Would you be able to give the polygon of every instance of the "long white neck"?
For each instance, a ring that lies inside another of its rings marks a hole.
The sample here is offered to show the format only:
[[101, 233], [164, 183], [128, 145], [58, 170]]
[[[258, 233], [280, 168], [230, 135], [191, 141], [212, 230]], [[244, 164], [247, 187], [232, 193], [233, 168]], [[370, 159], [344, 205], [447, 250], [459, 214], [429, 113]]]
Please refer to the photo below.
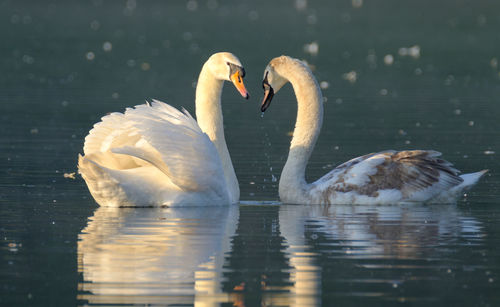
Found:
[[232, 202], [234, 203], [239, 200], [239, 186], [228, 150], [224, 135], [223, 119], [221, 107], [221, 95], [224, 81], [216, 79], [210, 71], [206, 62], [201, 71], [197, 83], [195, 104], [197, 121], [202, 131], [206, 133], [215, 146], [217, 150], [223, 166], [224, 174]]
[[286, 63], [280, 73], [283, 77], [287, 78], [292, 85], [297, 99], [298, 106], [297, 117], [289, 154], [280, 178], [279, 187], [279, 191], [280, 197], [283, 202], [294, 203], [307, 203], [308, 186], [305, 179], [305, 172], [307, 164], [318, 137], [321, 128], [323, 117], [323, 100], [321, 92], [316, 80], [311, 72], [304, 64], [295, 61]]

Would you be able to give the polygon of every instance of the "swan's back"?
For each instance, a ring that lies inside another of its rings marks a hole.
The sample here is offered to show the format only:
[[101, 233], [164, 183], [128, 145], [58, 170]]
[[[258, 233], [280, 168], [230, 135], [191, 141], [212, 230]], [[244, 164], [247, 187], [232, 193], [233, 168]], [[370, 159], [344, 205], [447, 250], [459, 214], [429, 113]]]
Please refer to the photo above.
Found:
[[428, 202], [433, 201], [446, 202], [455, 201], [461, 191], [465, 188], [475, 183], [486, 171], [479, 172], [460, 176], [458, 170], [449, 162], [439, 158], [441, 154], [435, 151], [419, 150], [411, 151], [387, 151], [365, 155], [351, 160], [339, 166], [312, 184], [310, 193], [318, 202], [327, 203], [346, 203], [375, 204], [413, 202]]
[[217, 150], [206, 134], [202, 132], [197, 123], [187, 111], [182, 112], [160, 101], [154, 101], [151, 105], [146, 104], [127, 109], [124, 113], [112, 113], [102, 118], [89, 133], [85, 140], [84, 150], [85, 156], [79, 158], [79, 170], [86, 182], [91, 193], [99, 204], [110, 206], [127, 206], [198, 205], [207, 203], [228, 204], [228, 193], [221, 163]]

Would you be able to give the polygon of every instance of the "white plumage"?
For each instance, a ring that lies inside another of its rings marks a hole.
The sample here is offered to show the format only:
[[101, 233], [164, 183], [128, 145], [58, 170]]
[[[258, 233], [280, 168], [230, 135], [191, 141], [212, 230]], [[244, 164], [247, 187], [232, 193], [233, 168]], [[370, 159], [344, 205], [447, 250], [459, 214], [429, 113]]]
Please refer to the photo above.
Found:
[[181, 111], [155, 99], [151, 104], [145, 104], [126, 109], [124, 113], [113, 113], [102, 118], [101, 122], [97, 123], [85, 139], [84, 156], [79, 156], [79, 170], [96, 202], [104, 206], [121, 207], [126, 206], [176, 206], [225, 205], [237, 202], [239, 198], [238, 184], [224, 138], [220, 98], [223, 80], [232, 80], [233, 74], [237, 74], [239, 83], [235, 85], [244, 97], [249, 97], [241, 79], [245, 75], [240, 62], [234, 55], [227, 53], [217, 53], [206, 62], [200, 74], [197, 89], [196, 102], [198, 122], [185, 110]]
[[104, 117], [91, 131], [86, 139], [84, 149], [85, 157], [79, 156], [80, 172], [87, 183], [92, 194], [98, 203], [113, 206], [140, 206], [183, 204], [199, 204], [208, 200], [216, 204], [228, 204], [229, 196], [226, 190], [221, 161], [215, 147], [206, 134], [202, 132], [196, 122], [187, 111], [182, 112], [160, 101], [153, 101], [151, 106], [146, 104], [127, 109], [124, 114], [114, 113]]

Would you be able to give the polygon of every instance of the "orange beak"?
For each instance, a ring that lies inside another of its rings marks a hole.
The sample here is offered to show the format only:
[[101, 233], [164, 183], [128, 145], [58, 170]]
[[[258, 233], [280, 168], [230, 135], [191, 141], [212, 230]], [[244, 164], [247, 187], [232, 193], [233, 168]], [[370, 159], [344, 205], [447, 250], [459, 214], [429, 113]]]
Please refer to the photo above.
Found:
[[239, 71], [236, 71], [235, 73], [230, 76], [230, 78], [232, 82], [241, 95], [246, 99], [250, 98], [249, 97], [249, 93], [247, 91], [243, 82], [243, 78], [241, 76]]

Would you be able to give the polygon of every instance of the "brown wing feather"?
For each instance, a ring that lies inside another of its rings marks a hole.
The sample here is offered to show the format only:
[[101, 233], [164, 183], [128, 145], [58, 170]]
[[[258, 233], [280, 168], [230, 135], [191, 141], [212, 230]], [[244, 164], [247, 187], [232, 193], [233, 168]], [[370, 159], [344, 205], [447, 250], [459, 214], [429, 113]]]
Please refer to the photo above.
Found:
[[[451, 163], [438, 157], [442, 154], [436, 151], [418, 150], [411, 151], [387, 151], [365, 155], [351, 160], [339, 166], [320, 180], [324, 182], [336, 178], [336, 182], [329, 187], [325, 193], [342, 192], [354, 191], [359, 194], [374, 197], [378, 196], [378, 190], [396, 189], [401, 191], [403, 198], [407, 198], [417, 191], [423, 190], [434, 185], [440, 185], [443, 190], [450, 188], [459, 184], [464, 180], [458, 176], [459, 171], [452, 167]], [[372, 166], [377, 170], [371, 174], [355, 174], [357, 175], [366, 175], [369, 181], [361, 185], [346, 184], [344, 180], [357, 164], [364, 163], [368, 163], [373, 158], [378, 160], [383, 159], [381, 163], [377, 162]]]
[[403, 197], [407, 197], [418, 190], [422, 190], [436, 184], [441, 184], [448, 188], [459, 184], [464, 180], [458, 176], [459, 171], [452, 167], [452, 164], [444, 160], [438, 158], [441, 154], [435, 151], [413, 150], [415, 151], [403, 151], [392, 153], [386, 153], [384, 162], [377, 166], [377, 171], [374, 175], [370, 176], [370, 182], [371, 190], [392, 189], [399, 189], [403, 193]]

